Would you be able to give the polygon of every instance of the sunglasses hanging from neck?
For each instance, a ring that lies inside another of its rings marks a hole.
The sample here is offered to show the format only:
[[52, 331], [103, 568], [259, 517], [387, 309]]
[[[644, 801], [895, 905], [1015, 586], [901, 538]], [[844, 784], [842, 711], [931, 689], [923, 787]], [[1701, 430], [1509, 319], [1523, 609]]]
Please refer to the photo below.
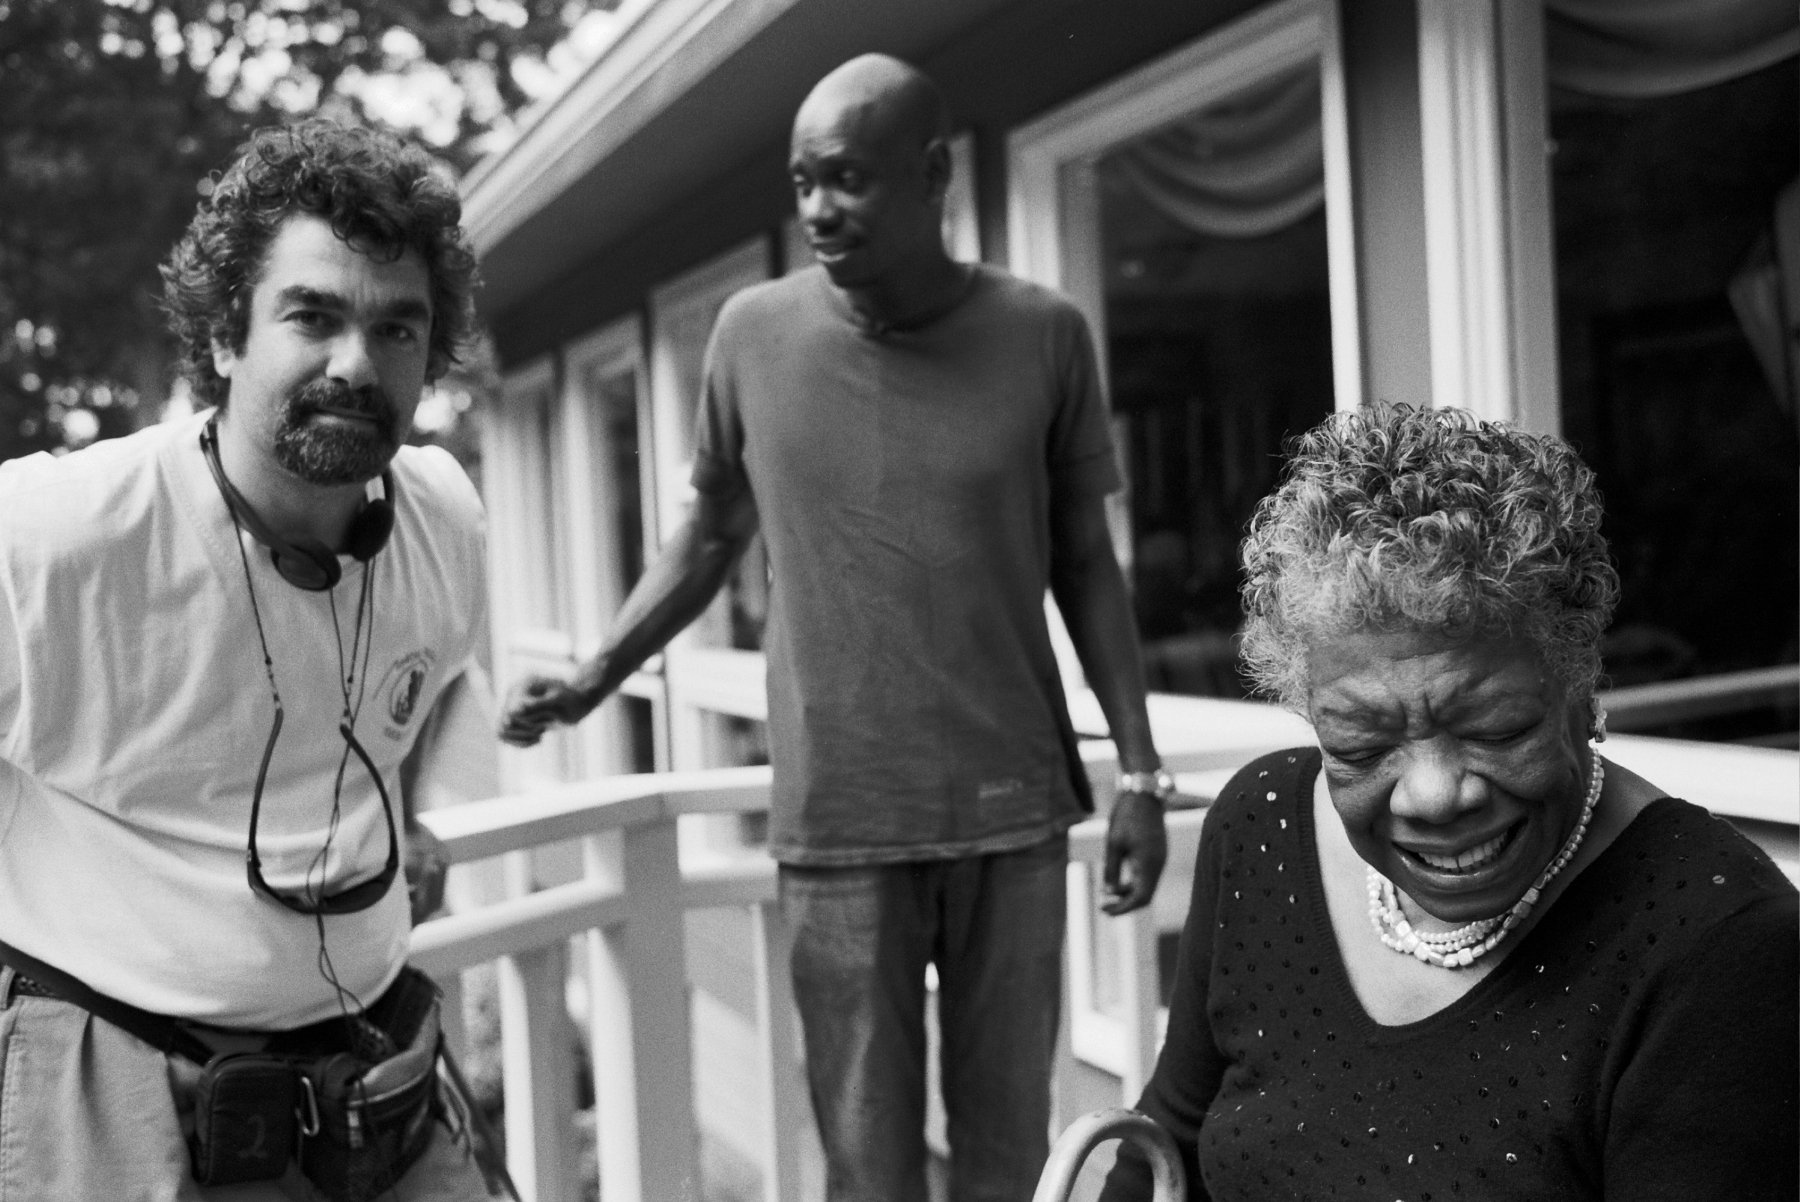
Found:
[[[351, 524], [350, 553], [363, 564], [352, 641], [346, 658], [334, 591], [340, 576], [336, 556], [323, 546], [299, 545], [274, 535], [227, 479], [219, 462], [215, 425], [209, 421], [201, 436], [202, 449], [234, 524], [239, 555], [274, 708], [272, 724], [261, 758], [253, 790], [246, 853], [246, 873], [251, 890], [299, 914], [338, 916], [371, 908], [386, 895], [399, 872], [401, 856], [392, 804], [379, 770], [354, 733], [360, 712], [373, 634], [373, 557], [387, 541], [394, 519], [390, 500], [370, 501]], [[334, 779], [331, 815], [326, 840], [312, 864], [322, 873], [319, 888], [312, 888], [310, 867], [307, 886], [301, 895], [275, 889], [264, 877], [257, 841], [261, 806], [269, 769], [285, 716], [243, 537], [246, 531], [270, 549], [275, 569], [290, 583], [305, 590], [326, 592], [331, 611], [343, 707], [337, 729], [345, 745]], [[382, 801], [389, 849], [384, 865], [376, 875], [332, 892], [325, 892], [322, 878], [340, 817], [344, 779], [352, 756], [363, 766]], [[388, 497], [392, 496], [391, 478], [383, 476]]]

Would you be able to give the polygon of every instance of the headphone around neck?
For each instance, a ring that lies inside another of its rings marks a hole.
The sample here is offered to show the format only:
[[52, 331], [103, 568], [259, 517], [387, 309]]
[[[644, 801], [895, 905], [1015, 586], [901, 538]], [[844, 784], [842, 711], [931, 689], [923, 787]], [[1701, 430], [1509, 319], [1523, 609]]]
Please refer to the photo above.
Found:
[[[208, 420], [200, 435], [200, 445], [219, 491], [235, 522], [268, 548], [274, 568], [288, 583], [308, 591], [325, 591], [335, 587], [342, 575], [337, 556], [322, 543], [311, 539], [287, 539], [273, 531], [260, 517], [225, 475], [219, 458], [215, 420]], [[354, 517], [346, 533], [346, 552], [361, 563], [370, 560], [387, 544], [396, 518], [392, 500], [396, 489], [390, 472], [382, 473], [384, 497], [370, 500]]]

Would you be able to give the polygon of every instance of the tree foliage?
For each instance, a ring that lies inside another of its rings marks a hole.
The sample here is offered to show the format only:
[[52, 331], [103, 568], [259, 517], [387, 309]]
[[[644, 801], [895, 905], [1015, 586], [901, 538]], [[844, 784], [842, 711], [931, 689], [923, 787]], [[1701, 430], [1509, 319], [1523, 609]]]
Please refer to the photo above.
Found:
[[532, 97], [523, 82], [588, 11], [612, 9], [614, 0], [0, 0], [0, 458], [123, 432], [154, 416], [169, 391], [172, 357], [159, 307], [158, 264], [190, 218], [198, 195], [251, 128], [306, 112], [327, 111], [362, 120], [380, 119], [434, 147], [450, 170], [460, 172]]

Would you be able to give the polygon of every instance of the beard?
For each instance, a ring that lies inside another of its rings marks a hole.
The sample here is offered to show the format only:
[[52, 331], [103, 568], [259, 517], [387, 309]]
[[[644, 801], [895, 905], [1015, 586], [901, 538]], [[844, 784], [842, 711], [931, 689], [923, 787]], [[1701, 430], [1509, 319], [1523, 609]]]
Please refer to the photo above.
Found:
[[[396, 412], [389, 398], [377, 387], [353, 389], [335, 380], [315, 380], [302, 387], [286, 400], [278, 419], [273, 448], [274, 457], [281, 468], [314, 485], [342, 485], [363, 483], [382, 473], [396, 453], [399, 443]], [[340, 422], [318, 423], [311, 420], [314, 414], [328, 409], [363, 414], [373, 420], [370, 426]]]

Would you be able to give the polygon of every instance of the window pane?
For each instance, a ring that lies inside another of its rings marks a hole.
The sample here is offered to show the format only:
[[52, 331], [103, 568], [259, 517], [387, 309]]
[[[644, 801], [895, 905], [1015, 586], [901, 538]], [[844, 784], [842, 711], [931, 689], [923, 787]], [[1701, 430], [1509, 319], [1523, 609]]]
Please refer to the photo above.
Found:
[[1098, 163], [1107, 343], [1114, 409], [1126, 419], [1136, 604], [1152, 690], [1234, 697], [1242, 692], [1236, 669], [1238, 543], [1255, 503], [1275, 486], [1283, 440], [1316, 424], [1333, 410], [1328, 283], [1316, 64], [1310, 64], [1121, 146]]
[[606, 471], [602, 481], [611, 494], [609, 510], [613, 526], [612, 535], [616, 561], [607, 567], [617, 572], [621, 595], [629, 591], [644, 572], [644, 533], [639, 451], [637, 376], [634, 364], [627, 363], [622, 369], [607, 373], [597, 380], [596, 412], [601, 431]]
[[[1799, 461], [1792, 393], [1779, 397], [1780, 375], [1793, 376], [1792, 308], [1758, 353], [1754, 304], [1744, 307], [1762, 272], [1781, 302], [1768, 245], [1778, 194], [1796, 178], [1796, 74], [1791, 62], [1725, 84], [1657, 99], [1607, 100], [1552, 92], [1553, 181], [1564, 428], [1598, 476], [1607, 506], [1607, 530], [1623, 581], [1622, 604], [1604, 649], [1613, 684], [1624, 685], [1765, 666], [1795, 660]], [[1752, 737], [1793, 726], [1792, 716], [1768, 711], [1717, 718], [1660, 733], [1719, 738]]]
[[655, 719], [652, 702], [643, 698], [623, 695], [618, 699], [625, 716], [625, 724], [629, 739], [629, 771], [636, 773], [648, 773], [656, 771], [655, 737]]

